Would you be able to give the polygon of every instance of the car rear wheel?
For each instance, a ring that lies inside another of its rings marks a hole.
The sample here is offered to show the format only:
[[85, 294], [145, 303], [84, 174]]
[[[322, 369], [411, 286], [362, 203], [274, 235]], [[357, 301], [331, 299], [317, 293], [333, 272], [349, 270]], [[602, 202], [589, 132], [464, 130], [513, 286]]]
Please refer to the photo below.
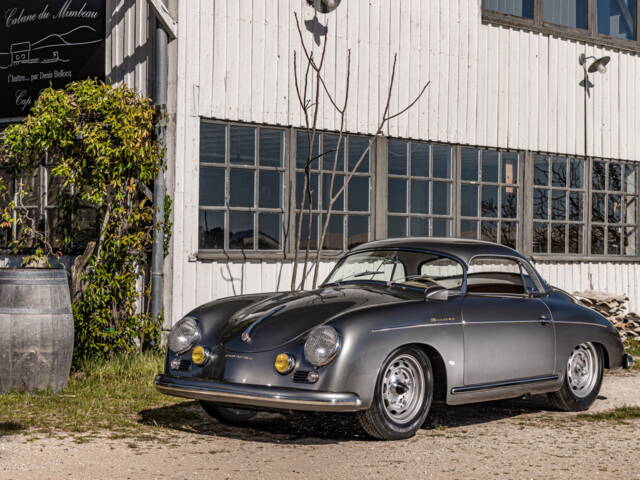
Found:
[[561, 389], [548, 395], [553, 407], [563, 411], [585, 411], [595, 402], [601, 388], [604, 364], [602, 351], [601, 347], [590, 342], [586, 342], [576, 346], [568, 359], [564, 374], [563, 384]]
[[376, 384], [373, 402], [369, 409], [358, 413], [357, 417], [362, 428], [372, 437], [385, 440], [397, 440], [412, 437], [423, 424], [429, 412], [433, 396], [433, 376], [431, 364], [427, 355], [417, 347], [402, 347], [391, 354], [384, 363], [380, 371]]
[[239, 408], [228, 407], [213, 403], [204, 401], [200, 401], [200, 404], [207, 414], [222, 423], [236, 425], [247, 422], [255, 416], [257, 412], [252, 410], [238, 409]]

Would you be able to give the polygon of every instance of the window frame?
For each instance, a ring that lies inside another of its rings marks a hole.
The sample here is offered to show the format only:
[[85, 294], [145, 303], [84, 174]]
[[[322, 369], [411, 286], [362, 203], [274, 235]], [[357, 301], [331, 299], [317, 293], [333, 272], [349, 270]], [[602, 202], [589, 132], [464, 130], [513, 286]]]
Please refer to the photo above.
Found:
[[629, 52], [640, 53], [640, 2], [636, 2], [635, 34], [636, 40], [629, 40], [598, 33], [597, 24], [597, 0], [588, 0], [587, 8], [588, 30], [581, 29], [543, 21], [543, 0], [533, 0], [533, 19], [525, 18], [491, 10], [487, 8], [487, 0], [482, 0], [481, 11], [482, 23], [516, 28], [559, 37], [565, 39], [583, 42], [593, 45]]

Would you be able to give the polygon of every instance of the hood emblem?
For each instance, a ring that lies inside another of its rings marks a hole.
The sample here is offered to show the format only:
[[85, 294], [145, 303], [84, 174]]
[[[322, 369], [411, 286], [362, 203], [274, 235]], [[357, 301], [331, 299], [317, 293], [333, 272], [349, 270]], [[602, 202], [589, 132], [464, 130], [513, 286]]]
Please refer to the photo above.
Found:
[[246, 330], [242, 332], [240, 339], [245, 343], [249, 343], [252, 341], [251, 334], [252, 331], [259, 323], [285, 308], [285, 305], [280, 305], [265, 313], [260, 315], [256, 320], [252, 322]]

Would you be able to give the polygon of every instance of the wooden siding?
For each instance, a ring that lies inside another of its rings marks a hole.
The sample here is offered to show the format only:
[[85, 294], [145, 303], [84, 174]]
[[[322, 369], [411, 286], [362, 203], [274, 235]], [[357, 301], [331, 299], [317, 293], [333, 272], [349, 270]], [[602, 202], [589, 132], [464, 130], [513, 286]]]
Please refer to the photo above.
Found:
[[[484, 146], [583, 155], [585, 150], [583, 71], [578, 62], [579, 54], [612, 57], [608, 73], [591, 75], [594, 86], [587, 104], [587, 146], [589, 155], [634, 160], [640, 158], [640, 145], [636, 133], [640, 127], [640, 90], [635, 85], [640, 75], [640, 59], [636, 56], [530, 32], [481, 24], [480, 0], [348, 0], [330, 15], [319, 15], [320, 21], [329, 21], [328, 48], [325, 77], [330, 89], [344, 89], [347, 48], [352, 52], [352, 89], [346, 129], [357, 134], [374, 132], [384, 103], [394, 52], [398, 53], [397, 85], [392, 100], [392, 112], [404, 107], [428, 80], [432, 84], [414, 110], [390, 123], [386, 132], [390, 136]], [[172, 293], [166, 304], [167, 318], [175, 320], [199, 303], [227, 295], [288, 288], [291, 264], [275, 262], [200, 262], [195, 259], [198, 246], [198, 178], [199, 122], [201, 117], [301, 127], [302, 120], [293, 82], [293, 49], [300, 49], [293, 15], [296, 11], [303, 22], [314, 17], [305, 0], [280, 0], [273, 2], [242, 0], [191, 0], [178, 2], [177, 15], [180, 31], [171, 97], [175, 99], [174, 231], [167, 284]], [[541, 271], [553, 283], [570, 291], [587, 288], [590, 277], [595, 288], [632, 295], [635, 309], [640, 308], [637, 288], [640, 266], [630, 263], [551, 263], [540, 264]], [[138, 37], [113, 35], [110, 46], [114, 77], [138, 84], [143, 73], [133, 75], [126, 61]], [[114, 20], [116, 28], [130, 32], [141, 7], [140, 0]], [[339, 119], [328, 103], [323, 101], [319, 128], [337, 130]], [[123, 2], [109, 1], [115, 7]]]

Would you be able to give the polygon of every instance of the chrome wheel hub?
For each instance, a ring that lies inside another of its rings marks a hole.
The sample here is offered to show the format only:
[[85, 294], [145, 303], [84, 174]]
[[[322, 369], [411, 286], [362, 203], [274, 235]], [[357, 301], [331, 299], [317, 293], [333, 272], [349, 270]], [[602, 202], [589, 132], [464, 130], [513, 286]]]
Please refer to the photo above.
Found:
[[592, 343], [588, 342], [579, 345], [575, 348], [570, 357], [567, 364], [567, 376], [568, 384], [574, 395], [579, 398], [587, 397], [593, 390], [598, 380], [599, 374], [601, 368], [599, 356], [595, 346]]
[[405, 354], [394, 358], [385, 371], [381, 385], [381, 397], [383, 401], [385, 412], [393, 421], [400, 423], [411, 421], [420, 411], [425, 389], [425, 383], [423, 371], [417, 359], [410, 355]]

